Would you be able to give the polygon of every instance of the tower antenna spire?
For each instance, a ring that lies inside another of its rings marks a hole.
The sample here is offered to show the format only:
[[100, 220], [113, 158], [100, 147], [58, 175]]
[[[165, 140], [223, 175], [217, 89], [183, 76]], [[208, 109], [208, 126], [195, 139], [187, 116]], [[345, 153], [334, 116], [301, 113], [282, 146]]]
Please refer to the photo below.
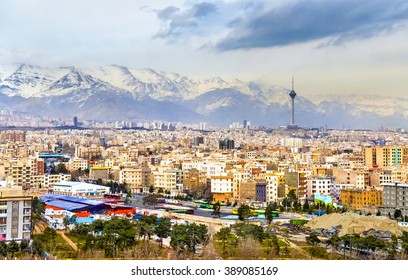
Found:
[[294, 90], [294, 76], [292, 74], [292, 90]]

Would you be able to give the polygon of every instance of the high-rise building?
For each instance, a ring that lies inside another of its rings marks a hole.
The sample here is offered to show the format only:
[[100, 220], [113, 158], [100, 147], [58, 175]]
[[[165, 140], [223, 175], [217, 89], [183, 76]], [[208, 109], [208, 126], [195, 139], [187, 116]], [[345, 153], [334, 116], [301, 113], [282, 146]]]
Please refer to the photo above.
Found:
[[230, 139], [223, 139], [225, 140], [220, 140], [219, 143], [219, 149], [226, 150], [231, 150], [235, 148], [235, 141]]

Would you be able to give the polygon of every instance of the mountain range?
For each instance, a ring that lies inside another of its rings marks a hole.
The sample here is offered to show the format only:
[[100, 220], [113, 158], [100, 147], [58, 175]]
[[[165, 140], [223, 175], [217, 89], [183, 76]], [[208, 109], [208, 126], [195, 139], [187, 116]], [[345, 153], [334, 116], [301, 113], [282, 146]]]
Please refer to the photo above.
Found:
[[[41, 116], [52, 116], [64, 118], [72, 118], [77, 115], [79, 119], [103, 121], [130, 120], [157, 120], [173, 122], [178, 121], [189, 123], [205, 121], [212, 125], [225, 126], [233, 122], [251, 121], [252, 126], [276, 127], [289, 124], [291, 115], [291, 102], [287, 88], [254, 82], [247, 82], [236, 79], [230, 81], [217, 77], [206, 79], [196, 79], [173, 73], [150, 69], [137, 69], [115, 65], [82, 68], [74, 67], [61, 67], [49, 68], [36, 65], [20, 64], [0, 65], [0, 109], [8, 109], [18, 112]], [[359, 95], [337, 96], [329, 95], [303, 96], [299, 88], [295, 100], [295, 122], [301, 127], [318, 127], [358, 129], [405, 128], [408, 116], [408, 99], [391, 97]]]

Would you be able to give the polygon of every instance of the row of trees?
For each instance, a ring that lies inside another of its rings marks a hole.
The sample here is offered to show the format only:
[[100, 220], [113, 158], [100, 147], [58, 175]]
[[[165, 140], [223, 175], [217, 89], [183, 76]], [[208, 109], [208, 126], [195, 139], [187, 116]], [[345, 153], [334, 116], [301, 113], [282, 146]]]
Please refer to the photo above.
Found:
[[[317, 245], [330, 246], [332, 249], [332, 253], [340, 253], [343, 249], [344, 258], [346, 258], [346, 251], [349, 258], [368, 258], [395, 259], [400, 258], [405, 259], [406, 255], [408, 252], [408, 232], [404, 232], [400, 237], [393, 235], [390, 241], [387, 242], [380, 238], [372, 235], [366, 236], [361, 236], [357, 234], [349, 234], [341, 236], [335, 234], [325, 241], [324, 242], [320, 240], [316, 233], [313, 233], [306, 237], [306, 242], [311, 246], [310, 251], [312, 257], [317, 252], [316, 247]], [[401, 248], [397, 248], [399, 243], [401, 244]]]
[[170, 220], [166, 218], [158, 218], [153, 215], [148, 216], [142, 216], [139, 221], [133, 221], [123, 218], [115, 217], [108, 221], [95, 220], [91, 225], [77, 224], [70, 234], [77, 236], [83, 241], [81, 245], [81, 250], [88, 251], [99, 250], [104, 252], [104, 257], [111, 258], [123, 257], [125, 251], [133, 248], [138, 242], [151, 240], [153, 236], [156, 236], [161, 248], [164, 238], [171, 237], [170, 246], [180, 253], [187, 251], [195, 253], [198, 245], [205, 245], [208, 240], [208, 231], [207, 226], [195, 224], [183, 224], [171, 226]]
[[249, 223], [237, 223], [230, 227], [226, 227], [222, 228], [214, 235], [214, 239], [220, 250], [223, 257], [228, 258], [255, 259], [263, 256], [271, 258], [278, 256], [280, 252], [280, 247], [278, 237], [267, 228], [265, 229], [261, 226]]

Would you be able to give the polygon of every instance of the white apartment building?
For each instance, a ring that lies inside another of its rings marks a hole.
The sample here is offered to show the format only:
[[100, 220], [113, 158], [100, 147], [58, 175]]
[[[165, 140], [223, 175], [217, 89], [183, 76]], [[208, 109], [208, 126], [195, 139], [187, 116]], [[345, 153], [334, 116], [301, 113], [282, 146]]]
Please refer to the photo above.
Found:
[[313, 198], [316, 192], [320, 194], [320, 195], [327, 196], [331, 195], [332, 191], [332, 187], [333, 189], [335, 185], [335, 178], [331, 176], [325, 176], [323, 177], [317, 177], [310, 179], [306, 180], [307, 184], [307, 192], [308, 198]]
[[234, 177], [232, 176], [212, 176], [211, 179], [211, 192], [215, 201], [229, 201], [233, 199], [234, 189], [233, 190], [234, 181], [233, 183]]
[[60, 173], [62, 174], [51, 174], [37, 175], [31, 176], [31, 187], [34, 188], [42, 188], [47, 189], [51, 187], [56, 183], [64, 181], [70, 181], [71, 179], [71, 174], [64, 174]]
[[265, 178], [266, 182], [266, 201], [268, 202], [272, 202], [277, 201], [278, 197], [278, 196], [279, 176], [274, 174], [266, 174]]

